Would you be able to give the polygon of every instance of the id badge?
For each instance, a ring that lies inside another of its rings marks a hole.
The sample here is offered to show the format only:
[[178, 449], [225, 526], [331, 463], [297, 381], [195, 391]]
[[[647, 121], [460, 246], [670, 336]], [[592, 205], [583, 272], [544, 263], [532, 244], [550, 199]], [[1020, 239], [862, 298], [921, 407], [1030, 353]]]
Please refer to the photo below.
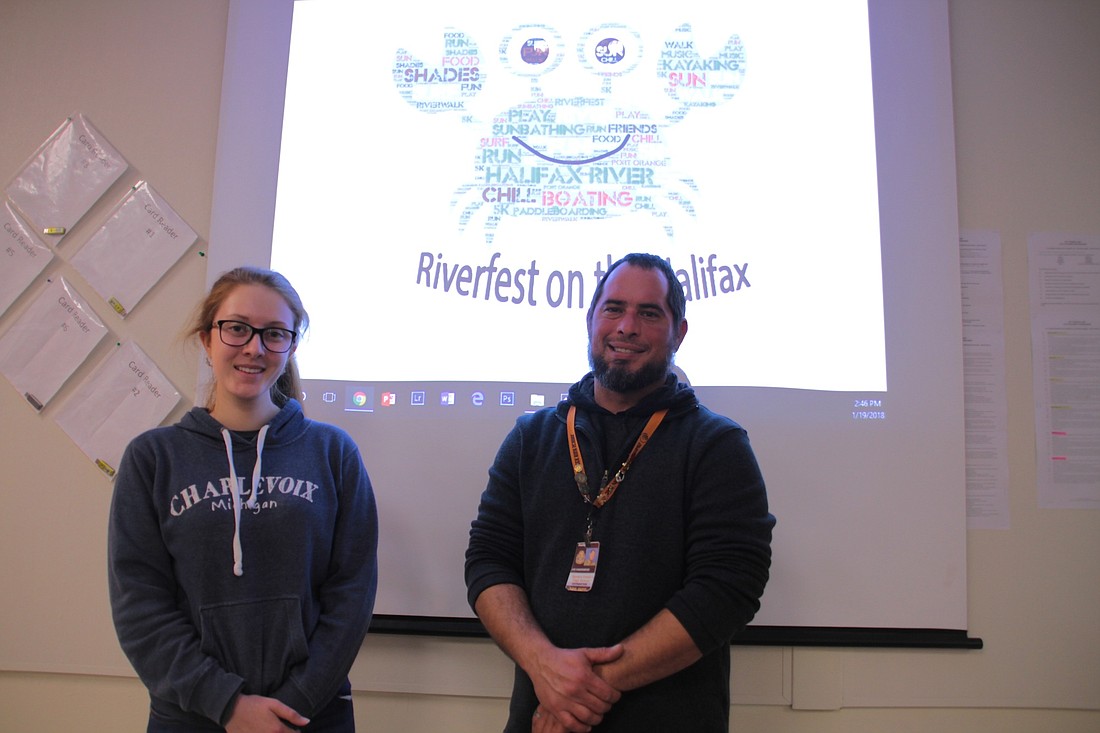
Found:
[[581, 592], [588, 592], [593, 586], [598, 561], [600, 542], [578, 542], [575, 550], [571, 569], [565, 586], [568, 591]]

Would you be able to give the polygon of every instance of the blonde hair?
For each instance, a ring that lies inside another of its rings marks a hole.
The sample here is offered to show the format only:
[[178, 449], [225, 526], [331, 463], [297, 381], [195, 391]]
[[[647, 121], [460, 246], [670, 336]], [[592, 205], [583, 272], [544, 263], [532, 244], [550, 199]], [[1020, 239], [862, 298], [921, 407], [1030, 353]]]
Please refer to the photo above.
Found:
[[[293, 329], [300, 338], [308, 328], [309, 318], [299, 295], [287, 279], [281, 274], [272, 270], [249, 266], [241, 266], [223, 273], [212, 286], [210, 291], [197, 308], [190, 327], [186, 333], [187, 337], [196, 337], [212, 331], [214, 317], [224, 301], [236, 287], [244, 285], [259, 285], [267, 287], [276, 292], [285, 300], [294, 317]], [[303, 391], [295, 357], [292, 353], [288, 358], [284, 372], [271, 387], [271, 398], [278, 407], [284, 406], [290, 398], [301, 399]], [[206, 399], [206, 408], [213, 408], [214, 392], [212, 388]]]

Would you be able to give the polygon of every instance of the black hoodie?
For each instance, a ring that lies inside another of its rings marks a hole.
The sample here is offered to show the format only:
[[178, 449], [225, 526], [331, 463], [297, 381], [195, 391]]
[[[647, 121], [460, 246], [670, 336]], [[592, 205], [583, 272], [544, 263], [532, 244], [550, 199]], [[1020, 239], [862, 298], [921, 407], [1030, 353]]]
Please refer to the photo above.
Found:
[[[729, 723], [729, 642], [754, 616], [769, 575], [771, 533], [776, 520], [769, 512], [764, 483], [745, 431], [737, 423], [700, 405], [693, 390], [670, 375], [665, 386], [623, 413], [612, 414], [595, 403], [591, 373], [571, 388], [567, 402], [521, 417], [499, 450], [472, 529], [466, 557], [467, 596], [472, 608], [482, 591], [495, 584], [516, 584], [525, 590], [535, 617], [553, 644], [563, 648], [600, 647], [617, 644], [665, 608], [677, 618], [704, 656], [693, 665], [669, 677], [623, 695], [595, 731], [725, 731]], [[593, 541], [600, 542], [598, 568], [590, 592], [572, 592], [566, 588], [578, 543], [584, 539], [589, 508], [575, 484], [565, 417], [571, 404], [577, 407], [576, 428], [585, 471], [596, 488], [605, 472], [616, 473], [649, 417], [665, 407], [669, 412], [637, 456], [614, 496], [594, 514]], [[537, 701], [528, 676], [517, 666], [508, 731], [529, 730]]]

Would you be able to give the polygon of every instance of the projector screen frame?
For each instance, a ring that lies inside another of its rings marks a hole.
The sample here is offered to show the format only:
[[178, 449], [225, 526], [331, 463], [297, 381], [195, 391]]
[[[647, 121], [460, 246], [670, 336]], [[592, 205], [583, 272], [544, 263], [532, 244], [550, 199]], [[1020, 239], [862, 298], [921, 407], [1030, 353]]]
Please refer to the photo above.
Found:
[[[280, 138], [293, 0], [232, 0], [230, 6], [208, 261], [208, 282], [223, 271], [243, 263], [269, 266]], [[882, 223], [884, 244], [908, 239], [888, 227], [921, 227], [920, 208], [949, 213], [943, 218], [954, 226], [921, 233], [925, 237], [958, 239], [953, 140], [953, 130], [942, 123], [952, 118], [946, 0], [926, 3], [907, 10], [911, 23], [889, 26], [877, 10], [888, 7], [891, 15], [901, 12], [902, 0], [873, 0], [869, 3], [873, 59], [886, 47], [902, 47], [912, 64], [924, 66], [931, 89], [921, 90], [921, 98], [935, 100], [927, 109], [916, 109], [906, 102], [908, 91], [876, 63], [873, 68], [877, 135], [905, 135], [927, 123], [928, 114], [938, 119], [929, 128], [939, 130], [939, 137], [922, 141], [934, 155], [927, 156], [928, 165], [944, 165], [932, 176], [939, 184], [916, 192], [921, 199], [912, 219]], [[746, 629], [733, 643], [749, 645], [981, 648], [981, 640], [970, 638], [964, 628], [926, 629], [912, 628], [752, 626]], [[378, 614], [371, 629], [380, 633], [421, 634], [448, 636], [485, 636], [478, 619]], [[943, 387], [957, 394], [961, 405], [961, 322], [949, 325], [958, 337], [958, 348], [942, 357], [959, 368], [958, 378]], [[880, 196], [885, 207], [892, 197], [914, 195], [906, 189], [890, 190], [891, 180], [880, 181]], [[962, 476], [963, 445], [951, 446], [944, 459], [953, 462]], [[928, 47], [915, 42], [915, 26], [929, 31], [939, 42]], [[953, 284], [959, 288], [957, 271]]]

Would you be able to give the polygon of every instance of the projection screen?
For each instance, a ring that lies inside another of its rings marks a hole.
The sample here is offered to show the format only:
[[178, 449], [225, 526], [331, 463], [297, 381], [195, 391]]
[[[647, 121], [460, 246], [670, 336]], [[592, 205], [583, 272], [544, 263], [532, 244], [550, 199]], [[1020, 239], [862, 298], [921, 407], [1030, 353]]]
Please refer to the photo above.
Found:
[[344, 426], [358, 441], [375, 485], [382, 521], [379, 614], [430, 632], [439, 621], [472, 622], [461, 577], [467, 533], [493, 454], [519, 414], [555, 404], [587, 369], [584, 313], [599, 276], [611, 261], [632, 250], [666, 256], [686, 290], [690, 330], [675, 364], [706, 405], [746, 426], [764, 472], [776, 525], [772, 577], [754, 628], [965, 630], [966, 626], [965, 484], [958, 235], [946, 3], [892, 0], [721, 4], [694, 2], [629, 6], [422, 3], [382, 6], [339, 0], [236, 1], [231, 5], [210, 252], [210, 277], [241, 262], [270, 263], [299, 288], [313, 322], [298, 351], [309, 416]]

